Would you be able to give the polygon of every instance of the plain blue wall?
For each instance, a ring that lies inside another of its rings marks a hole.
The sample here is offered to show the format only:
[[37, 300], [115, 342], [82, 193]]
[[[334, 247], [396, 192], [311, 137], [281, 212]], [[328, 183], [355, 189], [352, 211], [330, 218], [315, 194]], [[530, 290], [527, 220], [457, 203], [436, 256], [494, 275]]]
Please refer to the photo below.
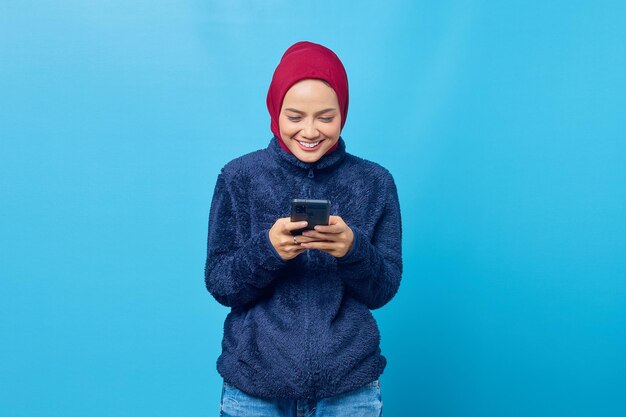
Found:
[[217, 416], [222, 382], [215, 369], [226, 311], [204, 288], [203, 274], [209, 204], [218, 171], [229, 159], [266, 146], [271, 136], [265, 98], [272, 72], [284, 50], [295, 41], [309, 40], [330, 46], [342, 58], [349, 74], [352, 106], [343, 135], [350, 152], [383, 164], [394, 174], [399, 188], [404, 226], [405, 271], [400, 291], [392, 302], [376, 312], [388, 365], [381, 381], [386, 416], [472, 417], [625, 416], [626, 405], [626, 4], [622, 1], [404, 1], [334, 2], [145, 0], [141, 1], [0, 1], [0, 416]]

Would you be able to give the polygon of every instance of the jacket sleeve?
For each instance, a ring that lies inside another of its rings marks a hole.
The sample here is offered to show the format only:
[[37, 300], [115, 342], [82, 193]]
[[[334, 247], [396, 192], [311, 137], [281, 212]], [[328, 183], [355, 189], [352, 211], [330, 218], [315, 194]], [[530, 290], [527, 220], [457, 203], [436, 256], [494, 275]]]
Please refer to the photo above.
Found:
[[400, 207], [396, 188], [393, 178], [389, 174], [386, 189], [385, 206], [379, 219], [375, 226], [371, 240], [363, 231], [356, 227], [350, 226], [354, 234], [353, 246], [348, 254], [341, 258], [337, 258], [337, 266], [339, 275], [348, 288], [349, 292], [358, 300], [362, 302], [371, 310], [380, 308], [390, 301], [399, 289], [402, 272], [402, 264], [401, 241], [402, 237]]
[[269, 237], [269, 230], [264, 230], [252, 236], [238, 220], [247, 210], [238, 211], [234, 202], [233, 195], [229, 190], [222, 171], [218, 177], [210, 209], [207, 245], [207, 255], [205, 267], [205, 282], [207, 289], [220, 304], [231, 307], [239, 307], [254, 302], [270, 290], [269, 285], [277, 276], [279, 270], [287, 264], [279, 255], [271, 244]]

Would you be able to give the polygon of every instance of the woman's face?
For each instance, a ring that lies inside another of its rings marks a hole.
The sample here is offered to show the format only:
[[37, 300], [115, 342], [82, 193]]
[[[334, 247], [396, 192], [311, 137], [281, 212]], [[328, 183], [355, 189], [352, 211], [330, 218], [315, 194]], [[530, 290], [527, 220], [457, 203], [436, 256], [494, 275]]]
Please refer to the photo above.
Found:
[[305, 79], [294, 84], [287, 92], [284, 98], [279, 118], [279, 130], [284, 143], [299, 160], [309, 163], [316, 162], [338, 141], [341, 130], [341, 117], [337, 95], [331, 87], [320, 80], [314, 79]]

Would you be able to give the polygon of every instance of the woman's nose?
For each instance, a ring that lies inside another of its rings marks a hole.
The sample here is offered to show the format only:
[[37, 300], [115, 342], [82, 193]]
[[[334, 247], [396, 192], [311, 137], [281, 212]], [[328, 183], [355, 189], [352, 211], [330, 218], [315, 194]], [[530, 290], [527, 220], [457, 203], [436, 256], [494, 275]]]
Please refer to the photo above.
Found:
[[311, 139], [315, 138], [319, 136], [319, 132], [312, 121], [310, 121], [305, 123], [301, 133], [304, 138]]

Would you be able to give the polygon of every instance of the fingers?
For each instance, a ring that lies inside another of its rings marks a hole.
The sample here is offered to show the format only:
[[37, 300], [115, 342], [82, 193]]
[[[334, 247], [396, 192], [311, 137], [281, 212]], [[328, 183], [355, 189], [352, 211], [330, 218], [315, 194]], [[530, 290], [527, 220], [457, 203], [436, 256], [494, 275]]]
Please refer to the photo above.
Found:
[[280, 250], [287, 254], [295, 256], [300, 253], [307, 249], [303, 247], [302, 248], [301, 244], [316, 241], [316, 239], [310, 237], [299, 235], [292, 235], [287, 232], [280, 235], [278, 239]]
[[308, 231], [303, 232], [303, 237], [311, 238], [312, 241], [326, 241], [330, 240], [334, 241], [339, 239], [339, 235], [338, 237], [337, 234], [331, 233], [324, 233], [312, 230], [306, 230]]
[[281, 250], [284, 252], [293, 256], [294, 257], [303, 252], [307, 249], [306, 248], [300, 245], [293, 245], [293, 244], [290, 246], [286, 246]]
[[286, 249], [282, 251], [281, 257], [286, 260], [289, 260], [294, 258], [298, 256], [305, 251], [306, 251], [306, 248], [302, 248], [301, 246], [296, 245], [292, 245], [291, 248], [286, 248]]
[[305, 221], [292, 222], [289, 217], [278, 219], [270, 231], [270, 240], [283, 259], [293, 259], [305, 251], [311, 249], [316, 249], [334, 256], [339, 257], [344, 256], [351, 247], [353, 240], [353, 232], [343, 220], [340, 216], [330, 216], [329, 221], [329, 225], [319, 225], [315, 226], [315, 230], [306, 230], [300, 235], [291, 235], [292, 231], [306, 228], [307, 222]]
[[290, 231], [301, 229], [307, 226], [308, 222], [307, 221], [291, 222], [289, 218], [286, 219], [288, 220], [284, 223], [283, 228], [283, 232], [288, 233], [292, 232]]
[[317, 242], [304, 243], [300, 246], [306, 249], [317, 249], [331, 254], [340, 253], [346, 253], [348, 248], [347, 242], [329, 242], [315, 241]]
[[338, 234], [343, 232], [344, 230], [345, 232], [345, 225], [343, 224], [337, 224], [333, 225], [319, 225], [315, 226], [315, 230], [322, 233], [334, 234]]
[[328, 233], [335, 234], [342, 233], [346, 228], [346, 224], [340, 216], [329, 216], [329, 225], [319, 225], [315, 226], [315, 230], [324, 233]]
[[328, 240], [326, 239], [322, 239], [311, 236], [307, 235], [298, 235], [296, 236], [296, 240], [299, 244], [306, 243], [323, 240]]

